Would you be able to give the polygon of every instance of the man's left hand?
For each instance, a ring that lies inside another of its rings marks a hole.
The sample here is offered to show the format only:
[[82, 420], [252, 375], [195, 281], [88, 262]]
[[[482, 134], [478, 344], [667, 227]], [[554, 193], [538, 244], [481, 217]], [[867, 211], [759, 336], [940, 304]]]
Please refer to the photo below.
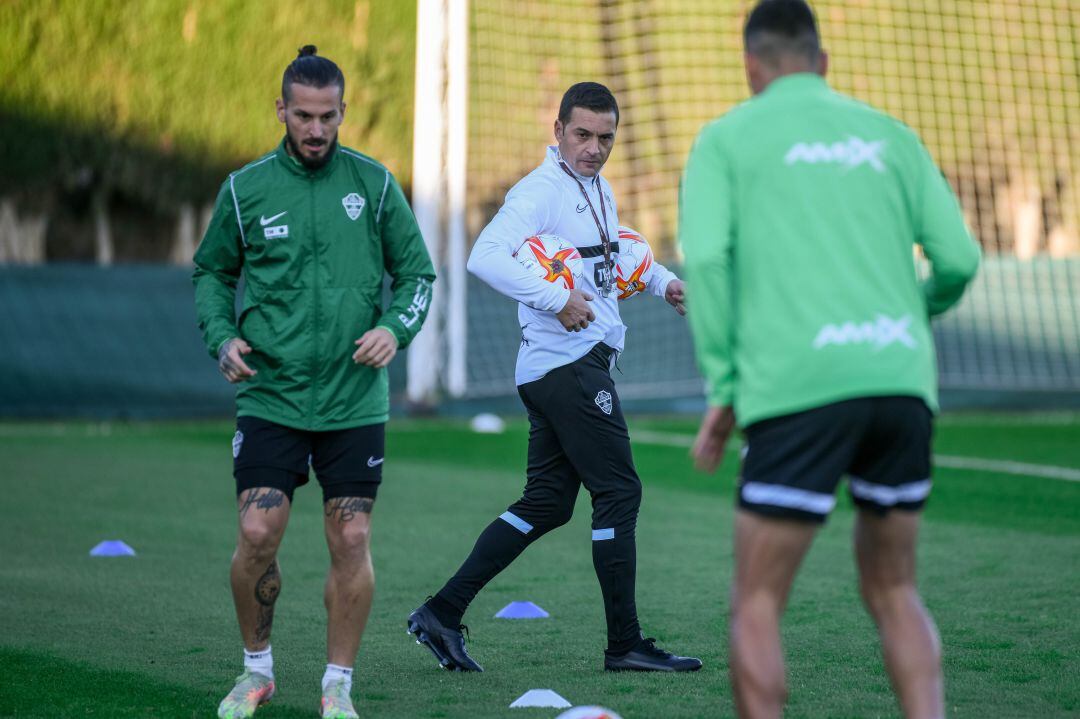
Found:
[[665, 300], [682, 316], [686, 316], [685, 299], [685, 281], [678, 279], [673, 279], [668, 284], [665, 290]]
[[708, 407], [690, 453], [698, 470], [710, 473], [716, 470], [722, 460], [725, 448], [735, 425], [735, 416], [732, 406], [714, 407]]
[[366, 332], [355, 343], [358, 348], [352, 356], [353, 362], [376, 368], [382, 368], [387, 366], [396, 354], [398, 347], [397, 339], [390, 331], [382, 327], [376, 327]]

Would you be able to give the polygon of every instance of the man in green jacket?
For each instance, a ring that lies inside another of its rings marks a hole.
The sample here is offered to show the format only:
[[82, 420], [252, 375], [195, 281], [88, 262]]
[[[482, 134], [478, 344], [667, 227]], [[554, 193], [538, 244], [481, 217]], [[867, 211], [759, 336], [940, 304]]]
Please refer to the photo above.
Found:
[[[682, 186], [680, 237], [686, 260], [688, 312], [709, 406], [693, 450], [700, 467], [715, 470], [735, 421], [744, 429], [746, 445], [739, 485], [731, 614], [731, 670], [739, 716], [780, 717], [787, 694], [778, 625], [794, 576], [816, 531], [834, 505], [840, 476], [850, 475], [849, 490], [857, 509], [855, 544], [862, 596], [878, 627], [887, 669], [906, 717], [940, 717], [943, 712], [939, 638], [915, 586], [915, 548], [920, 512], [930, 491], [931, 412], [937, 409], [935, 353], [928, 319], [958, 301], [977, 268], [980, 254], [965, 226], [956, 197], [915, 134], [897, 120], [831, 90], [823, 80], [827, 64], [812, 11], [803, 0], [763, 0], [751, 12], [744, 30], [746, 73], [755, 96], [704, 128], [690, 153]], [[932, 266], [930, 280], [917, 281], [912, 246], [919, 245]]]
[[[369, 547], [370, 517], [384, 462], [384, 426], [389, 414], [387, 364], [416, 335], [427, 314], [435, 273], [414, 217], [395, 179], [383, 165], [337, 143], [337, 131], [345, 112], [343, 76], [337, 66], [306, 45], [284, 73], [277, 114], [287, 134], [276, 150], [235, 172], [223, 183], [208, 230], [195, 256], [195, 296], [199, 323], [209, 350], [226, 379], [237, 384], [237, 428], [232, 444], [239, 513], [238, 541], [231, 568], [232, 591], [244, 645], [244, 672], [219, 707], [219, 717], [248, 717], [275, 692], [270, 633], [282, 576], [276, 554], [288, 520], [294, 489], [307, 482], [310, 467], [322, 487], [326, 534], [331, 560], [325, 591], [327, 614], [327, 666], [322, 685], [322, 717], [357, 717], [350, 698], [352, 670], [372, 601], [374, 582]], [[384, 272], [393, 280], [390, 308], [381, 310]], [[239, 315], [234, 312], [239, 276], [245, 279]]]

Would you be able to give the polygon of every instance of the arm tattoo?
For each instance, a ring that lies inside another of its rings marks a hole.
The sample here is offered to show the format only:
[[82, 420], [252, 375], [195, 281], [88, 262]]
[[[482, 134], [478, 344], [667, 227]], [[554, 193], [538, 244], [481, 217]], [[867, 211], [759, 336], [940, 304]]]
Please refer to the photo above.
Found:
[[282, 491], [275, 489], [269, 489], [264, 493], [260, 495], [257, 487], [249, 491], [239, 511], [241, 517], [245, 516], [250, 508], [263, 509], [267, 514], [272, 509], [284, 505], [285, 496]]
[[370, 514], [372, 510], [374, 500], [370, 498], [358, 497], [342, 497], [328, 500], [325, 507], [325, 516], [329, 518], [336, 514], [338, 518], [339, 523], [347, 522], [354, 518], [358, 512], [361, 513]]
[[218, 355], [219, 370], [226, 375], [230, 373], [238, 373], [242, 372], [242, 360], [234, 358], [230, 353], [240, 340], [239, 338], [232, 338], [225, 343], [219, 350]]
[[266, 571], [256, 584], [255, 591], [255, 598], [259, 605], [255, 635], [259, 643], [269, 640], [273, 620], [274, 606], [281, 589], [281, 578], [276, 559], [268, 567]]
[[219, 368], [223, 373], [235, 369], [235, 364], [229, 356], [230, 349], [234, 346], [236, 339], [234, 338], [227, 341], [219, 348], [218, 355]]

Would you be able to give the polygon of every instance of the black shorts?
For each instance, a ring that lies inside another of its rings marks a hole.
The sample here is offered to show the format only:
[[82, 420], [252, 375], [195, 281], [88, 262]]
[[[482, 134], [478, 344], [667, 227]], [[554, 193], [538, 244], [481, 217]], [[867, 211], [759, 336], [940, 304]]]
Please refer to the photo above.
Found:
[[323, 491], [323, 502], [340, 497], [362, 497], [375, 499], [381, 479], [385, 441], [385, 423], [331, 431], [308, 431], [291, 428], [256, 417], [243, 416], [237, 418], [237, 429], [233, 441], [234, 472], [237, 494], [255, 487], [269, 487], [283, 491], [291, 502], [295, 488], [309, 481], [309, 468], [313, 469]]
[[835, 505], [835, 490], [842, 476], [849, 475], [849, 491], [856, 506], [883, 514], [894, 508], [913, 511], [922, 508], [930, 491], [932, 413], [921, 398], [901, 396], [859, 398], [835, 403], [797, 413], [763, 420], [747, 427], [738, 501], [741, 508], [763, 515], [823, 522]]

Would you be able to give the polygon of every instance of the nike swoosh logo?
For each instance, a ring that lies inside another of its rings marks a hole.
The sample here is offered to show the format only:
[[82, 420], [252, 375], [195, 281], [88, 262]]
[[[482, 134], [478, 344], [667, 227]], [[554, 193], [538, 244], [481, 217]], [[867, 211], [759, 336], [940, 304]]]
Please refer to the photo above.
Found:
[[272, 216], [273, 217], [268, 218], [261, 216], [260, 219], [260, 225], [264, 227], [286, 214], [288, 213], [285, 211]]
[[588, 209], [588, 206], [579, 204], [576, 208], [577, 213], [582, 213]]
[[380, 465], [384, 462], [383, 456], [377, 459], [372, 456], [367, 461], [368, 467], [373, 468]]

